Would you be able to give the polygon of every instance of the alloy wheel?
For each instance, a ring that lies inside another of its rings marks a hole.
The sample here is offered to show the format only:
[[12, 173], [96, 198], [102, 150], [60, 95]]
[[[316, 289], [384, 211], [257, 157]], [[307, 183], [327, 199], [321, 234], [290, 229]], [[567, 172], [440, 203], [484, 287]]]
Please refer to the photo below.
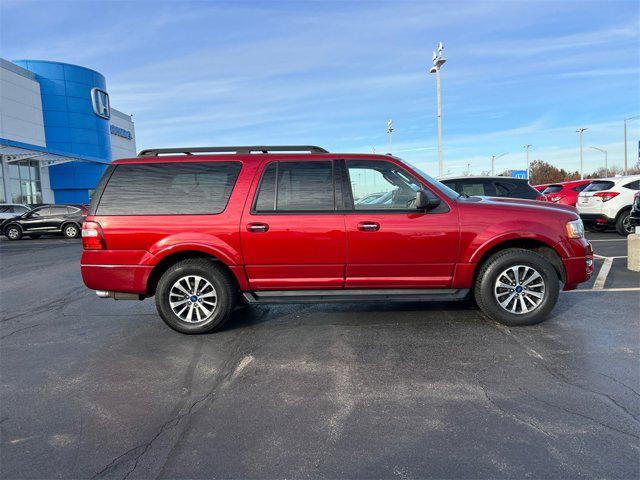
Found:
[[7, 232], [7, 236], [11, 239], [17, 239], [19, 236], [20, 231], [16, 228], [10, 228]]
[[169, 294], [169, 304], [174, 314], [182, 321], [193, 324], [205, 322], [214, 314], [217, 304], [217, 292], [213, 284], [201, 276], [195, 275], [187, 275], [177, 280], [170, 289]]
[[494, 286], [494, 296], [497, 302], [502, 308], [510, 313], [519, 315], [529, 313], [538, 308], [544, 299], [546, 286], [543, 277], [535, 268], [524, 265], [516, 265], [508, 268], [498, 275], [497, 279]]

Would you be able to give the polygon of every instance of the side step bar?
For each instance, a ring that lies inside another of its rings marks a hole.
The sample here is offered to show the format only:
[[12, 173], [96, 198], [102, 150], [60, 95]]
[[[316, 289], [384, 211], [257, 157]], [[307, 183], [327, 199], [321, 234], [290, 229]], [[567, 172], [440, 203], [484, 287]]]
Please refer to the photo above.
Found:
[[244, 299], [251, 304], [310, 303], [369, 301], [404, 302], [409, 301], [421, 302], [426, 301], [454, 301], [466, 299], [470, 289], [361, 289], [343, 290], [302, 290], [280, 291], [253, 291], [243, 292]]

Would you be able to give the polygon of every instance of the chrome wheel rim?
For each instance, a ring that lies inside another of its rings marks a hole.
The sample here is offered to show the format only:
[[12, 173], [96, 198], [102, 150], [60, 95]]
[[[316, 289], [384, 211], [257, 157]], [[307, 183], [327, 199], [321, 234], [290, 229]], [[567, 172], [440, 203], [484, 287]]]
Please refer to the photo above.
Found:
[[8, 237], [12, 239], [16, 239], [18, 237], [19, 233], [19, 231], [15, 228], [10, 228], [7, 233]]
[[501, 273], [498, 276], [494, 286], [494, 295], [496, 300], [501, 307], [509, 313], [521, 315], [531, 312], [538, 308], [544, 299], [546, 288], [544, 280], [542, 276], [535, 268], [524, 265], [516, 265], [506, 269]]
[[69, 237], [73, 237], [77, 235], [77, 230], [76, 228], [72, 226], [68, 226], [65, 230], [65, 234]]
[[623, 220], [623, 229], [629, 234], [633, 233], [633, 227], [631, 226], [631, 222], [630, 215], [627, 215]]
[[192, 324], [203, 323], [212, 317], [216, 309], [217, 303], [217, 292], [214, 286], [207, 280], [201, 276], [193, 275], [190, 275], [179, 278], [171, 287], [169, 293], [169, 304], [174, 314], [182, 321]]

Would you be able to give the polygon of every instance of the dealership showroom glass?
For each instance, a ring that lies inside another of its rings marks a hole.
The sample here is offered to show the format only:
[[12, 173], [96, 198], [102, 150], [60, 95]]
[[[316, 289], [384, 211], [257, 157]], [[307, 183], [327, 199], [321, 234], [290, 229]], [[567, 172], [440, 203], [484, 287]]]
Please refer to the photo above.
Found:
[[111, 108], [106, 79], [102, 74], [85, 67], [57, 62], [34, 60], [0, 60], [0, 88], [2, 99], [0, 114], [0, 202], [32, 204], [47, 203], [87, 203], [105, 168], [114, 159], [136, 156], [135, 131], [132, 116]]

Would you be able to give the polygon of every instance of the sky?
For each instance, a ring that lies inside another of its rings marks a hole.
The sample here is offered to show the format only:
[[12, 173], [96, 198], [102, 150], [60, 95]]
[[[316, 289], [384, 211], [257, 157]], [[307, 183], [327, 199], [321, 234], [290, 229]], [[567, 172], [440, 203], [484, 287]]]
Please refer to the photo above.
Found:
[[[315, 144], [334, 152], [389, 153], [386, 125], [390, 118], [394, 124], [392, 152], [437, 175], [436, 75], [429, 74], [432, 49], [442, 40], [447, 61], [441, 70], [444, 174], [480, 173], [490, 169], [492, 155], [507, 154], [496, 160], [496, 171], [526, 168], [524, 144], [531, 144], [530, 160], [540, 159], [570, 170], [579, 169], [579, 139], [575, 129], [583, 126], [585, 173], [604, 165], [604, 155], [590, 146], [608, 150], [609, 165], [623, 166], [623, 118], [640, 115], [640, 1], [475, 1], [471, 2], [387, 1], [134, 1], [69, 2], [0, 0], [0, 56], [7, 59], [40, 59], [66, 62], [93, 68], [106, 76], [112, 107], [134, 116], [138, 148], [254, 144]], [[628, 121], [629, 164], [637, 160], [640, 119]]]

